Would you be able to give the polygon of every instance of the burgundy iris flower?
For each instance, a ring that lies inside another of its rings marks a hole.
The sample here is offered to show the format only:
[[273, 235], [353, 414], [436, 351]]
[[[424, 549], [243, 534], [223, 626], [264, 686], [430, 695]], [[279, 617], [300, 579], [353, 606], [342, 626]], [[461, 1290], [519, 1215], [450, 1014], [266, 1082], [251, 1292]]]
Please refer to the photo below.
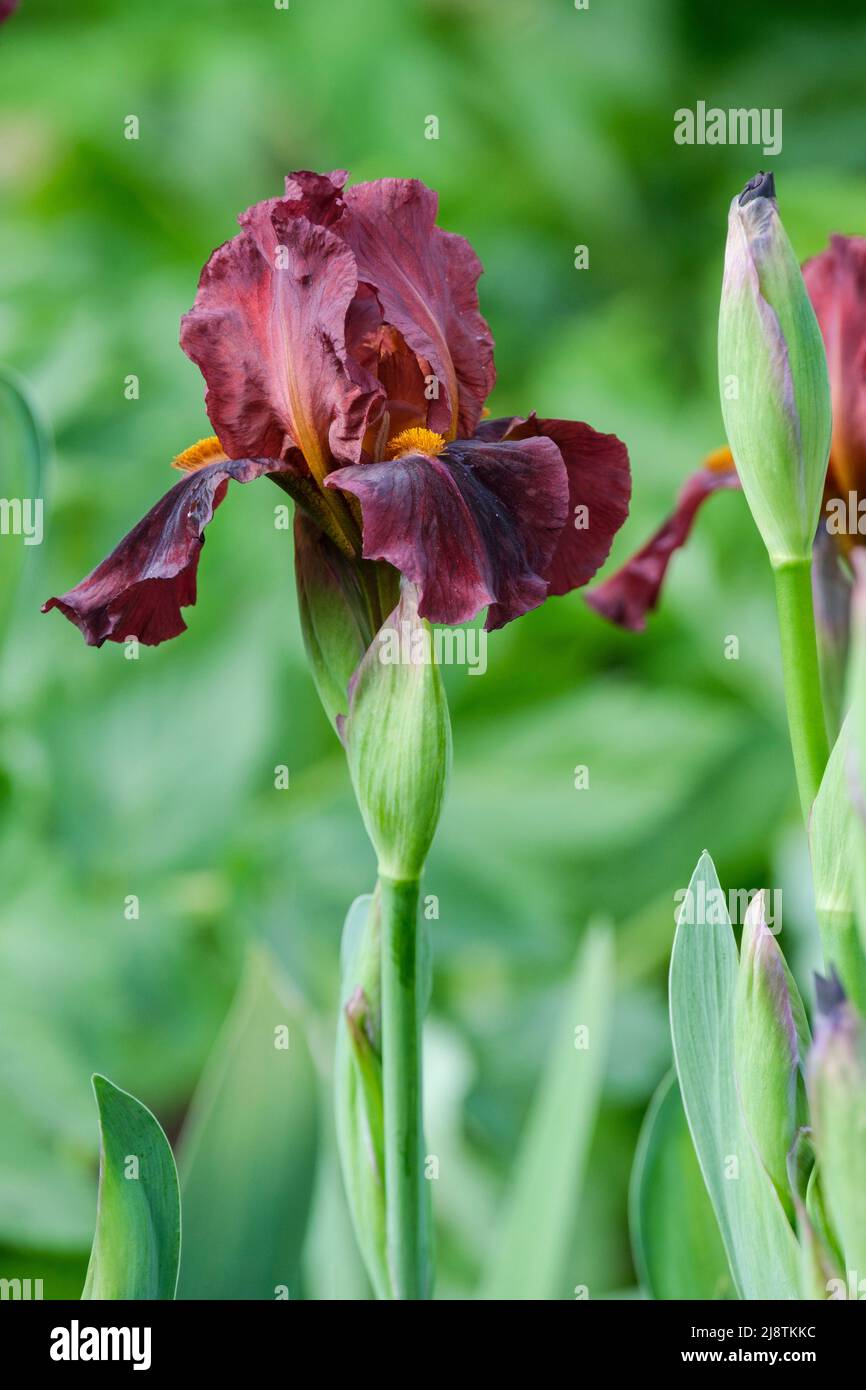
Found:
[[342, 567], [347, 562], [370, 587], [370, 573], [405, 576], [418, 587], [420, 616], [446, 625], [467, 621], [487, 606], [487, 628], [498, 627], [555, 596], [585, 584], [602, 564], [628, 511], [630, 485], [627, 450], [619, 440], [580, 423], [549, 419], [481, 419], [494, 382], [493, 339], [477, 303], [480, 262], [465, 239], [436, 227], [437, 197], [418, 180], [388, 179], [344, 188], [345, 174], [298, 172], [287, 177], [284, 197], [259, 203], [240, 216], [241, 233], [213, 252], [202, 273], [194, 305], [182, 320], [181, 345], [206, 378], [206, 409], [215, 433], [174, 460], [185, 475], [85, 580], [44, 608], [59, 607], [93, 646], [133, 636], [154, 645], [185, 630], [181, 609], [195, 602], [197, 569], [205, 528], [232, 481], [243, 483], [267, 475], [293, 497], [299, 514]]
[[[833, 235], [827, 249], [803, 265], [803, 278], [818, 321], [826, 349], [834, 423], [824, 499], [847, 498], [849, 492], [866, 499], [866, 237]], [[714, 452], [683, 486], [673, 514], [627, 563], [587, 595], [587, 602], [601, 614], [621, 626], [637, 631], [644, 629], [647, 614], [655, 609], [672, 555], [687, 541], [700, 506], [717, 491], [740, 486], [730, 451], [725, 447]], [[866, 543], [866, 538], [858, 532], [832, 532], [836, 545], [835, 554]], [[834, 548], [822, 526], [819, 540], [832, 557]]]

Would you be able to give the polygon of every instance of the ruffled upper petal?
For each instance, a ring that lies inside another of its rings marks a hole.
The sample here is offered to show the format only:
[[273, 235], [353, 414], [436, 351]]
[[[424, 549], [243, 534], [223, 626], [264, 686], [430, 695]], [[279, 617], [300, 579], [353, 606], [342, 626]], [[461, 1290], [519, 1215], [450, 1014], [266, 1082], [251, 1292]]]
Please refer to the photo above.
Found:
[[56, 607], [78, 626], [89, 645], [100, 646], [107, 640], [121, 642], [134, 635], [142, 645], [156, 645], [183, 632], [186, 628], [180, 609], [196, 602], [196, 570], [204, 541], [204, 529], [225, 496], [230, 478], [243, 484], [268, 473], [292, 472], [294, 466], [270, 458], [224, 460], [186, 474], [147, 514], [90, 575], [63, 596], [50, 598], [43, 606], [43, 613]]
[[739, 488], [739, 481], [729, 450], [723, 448], [711, 457], [711, 464], [702, 468], [688, 479], [679, 493], [674, 513], [624, 566], [586, 595], [586, 602], [603, 616], [621, 627], [641, 632], [646, 627], [646, 614], [654, 610], [672, 556], [687, 540], [698, 512], [705, 500], [719, 490]]
[[347, 215], [339, 230], [356, 256], [359, 278], [375, 288], [386, 321], [397, 328], [414, 352], [428, 363], [441, 384], [440, 398], [429, 403], [427, 426], [447, 436], [471, 436], [495, 380], [492, 333], [479, 311], [476, 284], [483, 267], [466, 239], [436, 227], [438, 195], [417, 180], [385, 179], [349, 187], [344, 194]]
[[359, 286], [353, 253], [333, 230], [303, 213], [334, 223], [343, 215], [333, 176], [297, 174], [289, 181], [290, 197], [257, 204], [239, 217], [243, 231], [212, 254], [202, 273], [194, 305], [182, 320], [181, 347], [200, 368], [207, 382], [206, 406], [216, 434], [229, 456], [283, 458], [291, 447], [300, 448], [313, 475], [321, 481], [333, 463], [357, 462], [369, 419], [382, 410], [383, 393], [377, 383], [346, 351], [345, 316]]
[[866, 492], [866, 237], [833, 235], [828, 249], [804, 264], [804, 280], [820, 326], [826, 350], [832, 401], [833, 423], [829, 473], [839, 490]]
[[411, 454], [390, 462], [345, 468], [330, 475], [326, 484], [357, 495], [361, 505], [365, 558], [386, 559], [420, 588], [419, 613], [430, 621], [452, 624], [468, 621], [488, 604], [487, 629], [496, 628], [542, 603], [548, 592], [547, 574], [568, 510], [568, 482], [562, 456], [552, 440], [540, 437], [521, 441], [456, 441], [438, 455]]

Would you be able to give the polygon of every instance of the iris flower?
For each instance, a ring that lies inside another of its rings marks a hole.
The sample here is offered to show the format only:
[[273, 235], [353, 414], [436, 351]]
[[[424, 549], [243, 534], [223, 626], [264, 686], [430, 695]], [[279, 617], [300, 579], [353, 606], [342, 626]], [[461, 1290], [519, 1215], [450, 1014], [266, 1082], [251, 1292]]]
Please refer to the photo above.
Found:
[[[866, 499], [866, 237], [833, 235], [827, 249], [803, 265], [803, 276], [822, 334], [827, 357], [833, 415], [832, 438], [824, 499], [848, 497], [849, 492]], [[718, 490], [740, 486], [729, 449], [718, 449], [683, 486], [673, 514], [627, 563], [585, 597], [592, 607], [618, 625], [637, 631], [644, 629], [647, 614], [656, 607], [671, 557], [687, 540], [697, 514], [704, 502]], [[866, 536], [859, 533], [836, 534], [822, 522], [819, 527], [817, 556], [821, 573], [834, 557], [829, 535], [836, 544], [836, 554], [846, 552], [852, 544], [866, 545]]]
[[482, 419], [494, 380], [493, 339], [478, 306], [479, 261], [466, 239], [436, 227], [437, 196], [417, 180], [386, 179], [345, 188], [345, 174], [300, 171], [287, 177], [284, 196], [257, 204], [240, 215], [241, 232], [214, 252], [203, 270], [193, 308], [182, 318], [181, 347], [203, 372], [212, 434], [174, 459], [183, 476], [87, 578], [43, 608], [59, 607], [93, 646], [134, 636], [143, 644], [155, 645], [185, 630], [181, 609], [195, 602], [197, 568], [207, 525], [232, 481], [243, 484], [266, 475], [292, 496], [307, 541], [312, 534], [339, 566], [355, 574], [376, 628], [393, 606], [398, 572], [417, 586], [420, 616], [445, 625], [466, 622], [487, 606], [487, 628], [497, 628], [554, 596], [586, 584], [605, 559], [628, 510], [630, 479], [627, 450], [617, 438], [574, 421], [536, 418]]

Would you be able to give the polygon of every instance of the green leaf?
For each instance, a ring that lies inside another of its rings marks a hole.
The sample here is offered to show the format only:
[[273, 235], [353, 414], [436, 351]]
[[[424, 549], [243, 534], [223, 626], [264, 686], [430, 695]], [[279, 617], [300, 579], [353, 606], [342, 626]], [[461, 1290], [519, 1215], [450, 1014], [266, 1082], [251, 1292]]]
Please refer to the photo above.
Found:
[[284, 1287], [292, 1300], [299, 1295], [301, 1256], [312, 1201], [318, 1138], [318, 1100], [316, 1076], [297, 1003], [290, 996], [285, 978], [269, 953], [258, 945], [250, 947], [240, 987], [194, 1096], [182, 1138], [179, 1159], [184, 1211], [184, 1250], [178, 1294], [179, 1299], [271, 1299]]
[[671, 1026], [676, 1068], [684, 1107], [701, 1170], [714, 1209], [738, 1294], [743, 1299], [790, 1299], [798, 1297], [798, 1247], [775, 1190], [754, 1153], [742, 1119], [736, 1089], [734, 1066], [734, 1008], [739, 958], [725, 901], [711, 857], [704, 851], [695, 870], [680, 912], [671, 960], [670, 981]]
[[516, 1160], [512, 1184], [499, 1223], [499, 1234], [479, 1297], [492, 1300], [543, 1300], [570, 1297], [574, 1280], [567, 1266], [572, 1229], [568, 1216], [579, 1202], [587, 1155], [596, 1120], [609, 1043], [614, 977], [612, 936], [607, 928], [591, 928], [578, 954], [566, 1004], [559, 1017], [554, 1038]]
[[858, 930], [855, 912], [855, 883], [854, 868], [859, 858], [860, 828], [855, 819], [849, 779], [852, 754], [850, 726], [855, 715], [848, 714], [830, 756], [810, 817], [809, 834], [816, 907], [826, 970], [834, 966], [849, 997], [854, 1000], [861, 1012], [866, 1012], [866, 959]]
[[630, 1193], [630, 1220], [635, 1260], [644, 1288], [656, 1300], [706, 1299], [715, 1300], [733, 1296], [733, 1285], [719, 1230], [696, 1157], [682, 1103], [676, 1073], [672, 1070], [660, 1083], [646, 1114], [635, 1158]]
[[175, 1297], [180, 1249], [180, 1208], [176, 1168], [170, 1146], [159, 1123], [147, 1107], [97, 1073], [92, 1079], [99, 1115], [101, 1150], [96, 1229], [82, 1297], [86, 1300], [170, 1300]]

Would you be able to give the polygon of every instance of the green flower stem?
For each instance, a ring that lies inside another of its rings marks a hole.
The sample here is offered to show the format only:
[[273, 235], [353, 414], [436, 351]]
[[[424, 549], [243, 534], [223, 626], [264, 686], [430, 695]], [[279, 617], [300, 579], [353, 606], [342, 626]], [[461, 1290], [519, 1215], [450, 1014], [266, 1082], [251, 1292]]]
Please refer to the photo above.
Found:
[[428, 1261], [426, 1221], [426, 1194], [424, 1190], [421, 1055], [421, 1023], [419, 979], [418, 880], [396, 882], [380, 874], [382, 971], [381, 976], [381, 1010], [385, 1143], [386, 1224], [388, 1257], [395, 1297], [402, 1299], [422, 1299], [428, 1297]]
[[791, 743], [803, 817], [807, 824], [812, 804], [819, 788], [829, 754], [820, 680], [812, 594], [810, 560], [804, 559], [774, 566], [774, 574], [786, 702]]

